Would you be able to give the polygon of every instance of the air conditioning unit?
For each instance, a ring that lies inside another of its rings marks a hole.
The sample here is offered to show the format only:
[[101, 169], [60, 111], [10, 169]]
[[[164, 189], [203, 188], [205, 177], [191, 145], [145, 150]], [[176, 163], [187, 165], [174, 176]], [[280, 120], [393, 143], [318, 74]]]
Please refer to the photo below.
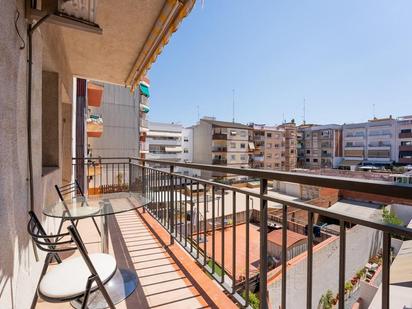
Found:
[[96, 16], [97, 0], [31, 0], [31, 7], [29, 19], [35, 19], [37, 20], [47, 14], [52, 14], [48, 20], [49, 22], [69, 27], [92, 32], [101, 33], [102, 31], [100, 27], [96, 23]]

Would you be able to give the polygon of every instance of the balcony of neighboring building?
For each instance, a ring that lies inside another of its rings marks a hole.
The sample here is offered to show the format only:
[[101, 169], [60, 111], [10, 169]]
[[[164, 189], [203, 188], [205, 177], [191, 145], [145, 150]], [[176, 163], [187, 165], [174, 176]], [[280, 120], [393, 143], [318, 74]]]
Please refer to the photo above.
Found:
[[103, 119], [100, 115], [90, 114], [86, 121], [86, 126], [87, 136], [90, 137], [100, 137], [103, 133]]
[[213, 133], [212, 138], [214, 140], [227, 140], [228, 136], [227, 134], [223, 133]]
[[399, 138], [403, 139], [406, 138], [412, 138], [412, 129], [403, 129], [399, 134]]
[[400, 145], [399, 147], [399, 151], [407, 151], [412, 152], [412, 143], [410, 144]]
[[412, 164], [412, 156], [408, 157], [403, 157], [399, 158], [399, 163], [404, 164]]
[[228, 150], [226, 146], [213, 146], [212, 148], [212, 152], [227, 152]]

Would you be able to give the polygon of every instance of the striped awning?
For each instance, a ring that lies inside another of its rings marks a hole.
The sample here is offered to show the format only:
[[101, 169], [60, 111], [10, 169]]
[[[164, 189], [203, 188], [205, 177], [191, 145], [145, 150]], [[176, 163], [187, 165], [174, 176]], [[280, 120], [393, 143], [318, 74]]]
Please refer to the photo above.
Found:
[[148, 98], [150, 97], [150, 93], [149, 88], [148, 86], [142, 83], [140, 83], [139, 86], [141, 94], [147, 97]]
[[126, 81], [126, 85], [130, 85], [132, 92], [136, 86], [152, 65], [156, 60], [158, 56], [162, 51], [164, 46], [167, 45], [172, 34], [176, 32], [181, 22], [191, 11], [195, 3], [195, 0], [167, 0], [153, 28], [153, 29], [145, 43], [143, 49], [140, 53]]

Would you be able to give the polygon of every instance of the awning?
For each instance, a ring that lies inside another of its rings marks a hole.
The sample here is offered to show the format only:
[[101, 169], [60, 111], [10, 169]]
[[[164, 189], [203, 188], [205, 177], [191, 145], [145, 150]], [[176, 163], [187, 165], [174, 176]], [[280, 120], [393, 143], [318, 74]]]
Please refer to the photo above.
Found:
[[167, 0], [148, 38], [143, 46], [143, 48], [138, 57], [133, 68], [126, 81], [126, 85], [131, 85], [132, 91], [135, 86], [147, 72], [155, 61], [165, 45], [167, 45], [172, 34], [176, 32], [181, 22], [190, 12], [195, 4], [195, 0], [187, 0], [183, 1], [179, 0]]
[[182, 147], [165, 147], [165, 151], [168, 152], [182, 152]]
[[140, 83], [139, 86], [141, 94], [142, 94], [147, 97], [150, 97], [149, 87], [146, 85], [142, 83]]
[[150, 137], [168, 137], [181, 138], [182, 134], [177, 132], [176, 133], [172, 132], [168, 132], [154, 131], [150, 131], [147, 136]]
[[359, 165], [362, 161], [363, 160], [343, 160], [340, 164], [340, 166], [350, 167], [351, 166], [355, 166]]
[[147, 113], [151, 110], [150, 109], [147, 105], [141, 104], [140, 107], [140, 111], [145, 112], [143, 113]]
[[249, 149], [251, 150], [255, 150], [255, 146], [254, 143], [250, 142], [249, 143]]

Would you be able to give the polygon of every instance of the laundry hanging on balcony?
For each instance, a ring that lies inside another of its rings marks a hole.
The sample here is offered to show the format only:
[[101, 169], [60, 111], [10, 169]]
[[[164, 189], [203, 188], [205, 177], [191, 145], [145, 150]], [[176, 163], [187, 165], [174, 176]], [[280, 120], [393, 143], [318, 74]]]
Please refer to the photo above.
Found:
[[141, 82], [139, 86], [141, 94], [147, 97], [150, 97], [149, 87], [146, 85], [142, 83]]

